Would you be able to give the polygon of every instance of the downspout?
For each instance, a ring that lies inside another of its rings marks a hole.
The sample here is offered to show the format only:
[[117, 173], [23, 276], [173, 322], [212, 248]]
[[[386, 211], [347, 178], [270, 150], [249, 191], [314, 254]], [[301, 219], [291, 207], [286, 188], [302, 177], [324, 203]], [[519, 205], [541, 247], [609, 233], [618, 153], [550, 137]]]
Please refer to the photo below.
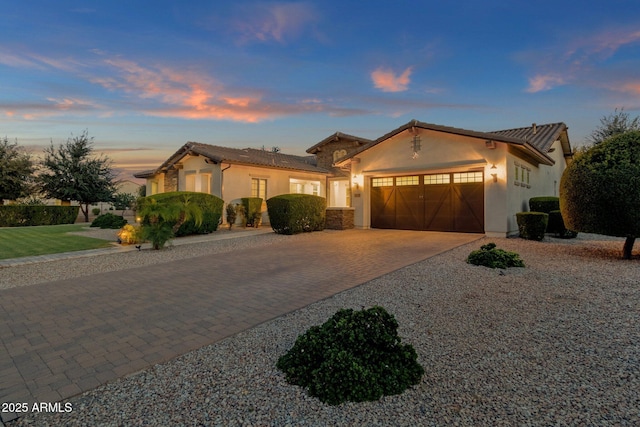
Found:
[[[221, 170], [221, 199], [224, 200], [224, 171], [229, 170], [227, 169], [231, 168], [231, 164], [229, 164], [226, 168], [222, 169]], [[222, 161], [221, 164], [222, 166]]]

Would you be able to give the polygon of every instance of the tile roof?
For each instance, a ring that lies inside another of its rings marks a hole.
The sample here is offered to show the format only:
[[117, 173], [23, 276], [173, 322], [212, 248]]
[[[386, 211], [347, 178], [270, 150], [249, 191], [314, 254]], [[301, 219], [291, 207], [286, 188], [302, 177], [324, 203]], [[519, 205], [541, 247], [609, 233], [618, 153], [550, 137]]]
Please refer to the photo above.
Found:
[[156, 173], [173, 165], [179, 161], [187, 154], [204, 156], [215, 163], [230, 163], [252, 165], [279, 169], [283, 169], [321, 173], [329, 173], [326, 169], [317, 166], [315, 156], [302, 156], [290, 155], [272, 151], [251, 148], [239, 149], [212, 145], [194, 142], [188, 142], [175, 153], [156, 170]]
[[[494, 141], [499, 142], [507, 143], [515, 146], [519, 149], [527, 152], [543, 164], [554, 164], [554, 160], [547, 154], [547, 151], [562, 132], [568, 128], [562, 123], [558, 123], [547, 125], [541, 125], [537, 126], [537, 131], [534, 135], [532, 128], [520, 128], [502, 131], [492, 132], [482, 132], [422, 122], [417, 120], [413, 120], [401, 126], [361, 147], [350, 155], [342, 159], [336, 163], [341, 163], [374, 146], [406, 130], [413, 128], [418, 128]], [[529, 130], [530, 134], [526, 131]]]
[[531, 126], [490, 132], [494, 134], [520, 139], [528, 142], [539, 150], [544, 153], [547, 153], [554, 141], [558, 140], [563, 131], [564, 131], [568, 128], [564, 123], [561, 122], [557, 123], [539, 125], [535, 124]]
[[366, 145], [372, 142], [371, 140], [352, 135], [346, 134], [341, 132], [337, 132], [319, 142], [313, 146], [306, 150], [307, 153], [314, 154], [318, 152], [325, 145], [333, 141], [340, 139], [353, 141], [362, 145]]

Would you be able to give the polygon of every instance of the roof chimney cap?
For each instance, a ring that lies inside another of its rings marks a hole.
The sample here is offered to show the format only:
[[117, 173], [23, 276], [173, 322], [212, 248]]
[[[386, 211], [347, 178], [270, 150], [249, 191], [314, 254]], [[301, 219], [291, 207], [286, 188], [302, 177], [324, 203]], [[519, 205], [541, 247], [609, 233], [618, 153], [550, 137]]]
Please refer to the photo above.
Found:
[[532, 123], [532, 131], [535, 136], [537, 132], [537, 125], [534, 121], [534, 123]]

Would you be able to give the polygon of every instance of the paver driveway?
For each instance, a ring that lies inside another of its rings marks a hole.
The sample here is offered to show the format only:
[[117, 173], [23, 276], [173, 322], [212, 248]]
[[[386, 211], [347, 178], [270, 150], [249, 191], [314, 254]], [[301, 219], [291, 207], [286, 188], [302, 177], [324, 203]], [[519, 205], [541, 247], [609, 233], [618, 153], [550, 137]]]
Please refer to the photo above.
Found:
[[59, 281], [0, 291], [0, 402], [56, 402], [214, 342], [373, 279], [387, 273], [482, 237], [477, 234], [442, 233], [389, 230], [350, 230], [346, 231], [327, 231], [295, 236], [284, 242], [230, 253], [199, 257], [152, 266], [133, 268], [124, 272], [98, 274], [71, 280]]

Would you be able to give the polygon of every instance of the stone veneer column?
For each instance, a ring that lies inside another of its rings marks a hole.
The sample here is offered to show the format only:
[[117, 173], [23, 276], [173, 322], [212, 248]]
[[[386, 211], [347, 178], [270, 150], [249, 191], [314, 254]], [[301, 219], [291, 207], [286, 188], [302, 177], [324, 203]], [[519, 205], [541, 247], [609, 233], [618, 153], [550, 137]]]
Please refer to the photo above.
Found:
[[328, 229], [341, 230], [354, 228], [354, 217], [355, 209], [350, 207], [330, 207], [326, 209], [326, 217], [325, 228]]

